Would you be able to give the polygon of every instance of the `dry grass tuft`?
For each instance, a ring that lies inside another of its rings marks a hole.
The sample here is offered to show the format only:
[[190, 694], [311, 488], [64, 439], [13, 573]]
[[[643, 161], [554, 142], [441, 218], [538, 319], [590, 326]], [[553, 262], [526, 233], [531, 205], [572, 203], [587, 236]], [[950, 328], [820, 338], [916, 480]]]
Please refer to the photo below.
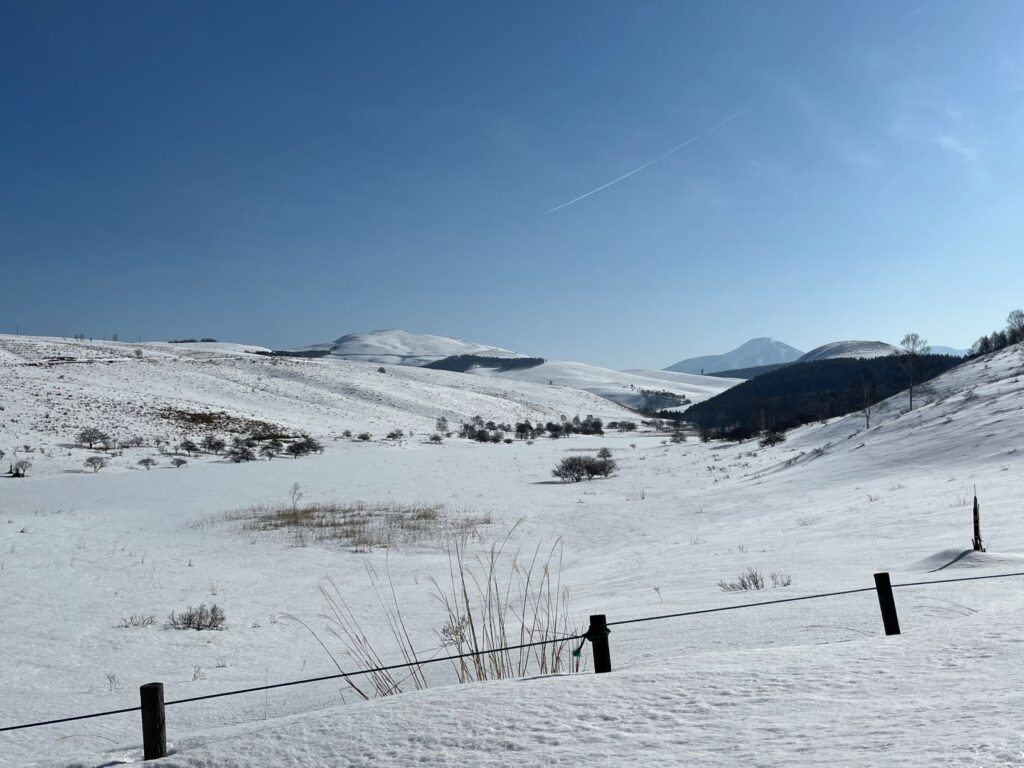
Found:
[[[560, 539], [544, 556], [539, 545], [528, 558], [504, 553], [509, 537], [472, 558], [463, 539], [449, 548], [449, 576], [444, 584], [434, 581], [435, 595], [441, 607], [442, 626], [438, 633], [440, 645], [428, 651], [414, 649], [389, 572], [383, 577], [370, 565], [366, 565], [375, 589], [381, 611], [402, 660], [411, 666], [403, 670], [373, 672], [361, 681], [347, 677], [346, 682], [359, 697], [385, 696], [429, 687], [423, 662], [437, 656], [468, 655], [451, 662], [458, 682], [467, 682], [579, 671], [580, 660], [572, 656], [573, 640], [579, 633], [570, 613], [568, 588], [561, 583], [562, 547]], [[330, 580], [319, 587], [327, 608], [327, 630], [357, 668], [370, 669], [388, 665], [378, 652], [379, 640], [370, 640], [335, 582]], [[344, 668], [317, 633], [306, 622], [290, 614], [314, 636], [340, 672]], [[542, 640], [557, 640], [549, 644], [526, 648], [512, 648]]]
[[230, 520], [241, 520], [244, 530], [287, 533], [294, 545], [303, 546], [313, 543], [339, 544], [361, 550], [419, 545], [441, 545], [454, 540], [479, 538], [482, 529], [491, 523], [490, 516], [461, 513], [452, 515], [442, 505], [403, 505], [395, 503], [385, 504], [319, 502], [307, 504], [260, 505], [227, 515]]

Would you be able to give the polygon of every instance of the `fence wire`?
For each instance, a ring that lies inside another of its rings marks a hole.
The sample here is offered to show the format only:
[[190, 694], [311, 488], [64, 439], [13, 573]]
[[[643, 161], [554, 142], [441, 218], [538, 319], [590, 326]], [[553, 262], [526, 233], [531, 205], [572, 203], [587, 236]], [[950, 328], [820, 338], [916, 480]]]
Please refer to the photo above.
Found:
[[[277, 683], [166, 701], [164, 705], [169, 706], [313, 683], [422, 666], [436, 663], [456, 661], [490, 654], [587, 639], [588, 633], [574, 635], [499, 648], [475, 651], [383, 666]], [[755, 602], [650, 616], [607, 622], [606, 627], [619, 626], [774, 605], [856, 594], [875, 591], [875, 587], [861, 588]], [[0, 733], [140, 711], [141, 706], [118, 709], [9, 726], [0, 727]], [[890, 584], [893, 589], [1024, 576], [1024, 571], [1010, 573]]]

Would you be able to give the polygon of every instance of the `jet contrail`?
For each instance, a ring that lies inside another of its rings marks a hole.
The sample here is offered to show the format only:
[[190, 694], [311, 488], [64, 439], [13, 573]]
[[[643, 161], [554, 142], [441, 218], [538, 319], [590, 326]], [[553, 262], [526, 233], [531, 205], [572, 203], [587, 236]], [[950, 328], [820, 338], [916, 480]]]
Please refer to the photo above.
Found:
[[690, 138], [659, 156], [624, 174], [619, 177], [569, 201], [545, 211], [545, 215], [555, 212], [582, 200], [599, 192], [631, 176], [662, 160], [695, 142], [744, 114], [750, 108], [748, 107], [733, 114], [721, 121]]

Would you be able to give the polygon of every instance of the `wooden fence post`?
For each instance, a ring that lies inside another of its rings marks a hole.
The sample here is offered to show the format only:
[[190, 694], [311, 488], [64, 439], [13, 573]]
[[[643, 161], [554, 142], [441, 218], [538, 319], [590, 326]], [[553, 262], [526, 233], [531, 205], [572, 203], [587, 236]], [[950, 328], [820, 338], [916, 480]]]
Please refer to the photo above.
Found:
[[140, 686], [142, 729], [143, 727], [144, 760], [151, 760], [165, 757], [167, 753], [166, 742], [166, 731], [163, 683], [149, 683]]
[[973, 506], [973, 522], [974, 534], [972, 542], [973, 550], [976, 551], [985, 552], [981, 536], [980, 527], [980, 505], [975, 491]]
[[604, 614], [590, 615], [590, 626], [587, 633], [587, 638], [591, 641], [594, 660], [594, 667], [595, 673], [606, 673], [611, 671], [610, 651], [608, 637], [609, 631]]
[[882, 572], [873, 574], [886, 636], [901, 634], [889, 573]]

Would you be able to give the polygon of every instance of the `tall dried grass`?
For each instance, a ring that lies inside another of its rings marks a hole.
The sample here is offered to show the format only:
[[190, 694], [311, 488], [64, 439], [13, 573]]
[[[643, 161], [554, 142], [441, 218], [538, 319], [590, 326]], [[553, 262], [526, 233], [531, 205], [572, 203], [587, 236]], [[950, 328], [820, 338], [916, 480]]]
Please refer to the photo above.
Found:
[[[449, 574], [443, 583], [432, 579], [435, 597], [442, 610], [442, 627], [438, 630], [439, 646], [426, 652], [415, 649], [389, 570], [383, 576], [370, 565], [366, 566], [388, 631], [407, 669], [399, 671], [382, 670], [368, 673], [363, 680], [345, 678], [354, 692], [362, 698], [393, 695], [411, 689], [423, 689], [429, 686], [424, 663], [437, 656], [464, 656], [451, 662], [459, 683], [579, 671], [580, 660], [572, 656], [572, 641], [579, 633], [570, 613], [569, 590], [562, 582], [562, 543], [559, 539], [546, 553], [539, 544], [528, 558], [506, 553], [512, 531], [502, 541], [474, 556], [469, 554], [467, 541], [462, 537], [449, 547]], [[329, 580], [319, 588], [326, 607], [327, 631], [357, 669], [375, 669], [396, 663], [379, 655], [379, 640], [368, 636], [335, 581]], [[335, 654], [307, 622], [290, 615], [314, 636], [339, 671], [345, 671]], [[543, 646], [519, 647], [543, 640], [555, 640]]]

